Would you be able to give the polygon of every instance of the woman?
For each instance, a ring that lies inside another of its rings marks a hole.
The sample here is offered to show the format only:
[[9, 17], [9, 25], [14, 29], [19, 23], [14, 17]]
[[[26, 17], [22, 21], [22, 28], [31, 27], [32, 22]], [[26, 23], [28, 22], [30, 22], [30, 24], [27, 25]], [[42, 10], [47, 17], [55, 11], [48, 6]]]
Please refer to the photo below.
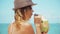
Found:
[[[8, 34], [34, 34], [34, 31], [31, 24], [28, 21], [31, 17], [32, 16], [32, 12], [34, 12], [32, 11], [32, 7], [31, 7], [32, 3], [31, 3], [32, 1], [31, 0], [15, 0], [15, 9], [14, 10], [15, 10], [15, 20], [14, 23], [11, 24], [8, 29]], [[21, 6], [21, 5], [23, 5]], [[28, 1], [29, 1], [29, 2]], [[27, 4], [28, 3], [28, 4]]]

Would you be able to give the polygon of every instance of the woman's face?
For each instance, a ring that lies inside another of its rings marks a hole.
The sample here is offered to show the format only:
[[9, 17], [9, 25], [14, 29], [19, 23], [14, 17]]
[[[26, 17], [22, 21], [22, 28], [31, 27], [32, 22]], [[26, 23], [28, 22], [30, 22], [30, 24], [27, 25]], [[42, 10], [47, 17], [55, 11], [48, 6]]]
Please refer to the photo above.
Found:
[[31, 18], [33, 11], [31, 7], [28, 7], [25, 13], [25, 16], [27, 20], [30, 18]]

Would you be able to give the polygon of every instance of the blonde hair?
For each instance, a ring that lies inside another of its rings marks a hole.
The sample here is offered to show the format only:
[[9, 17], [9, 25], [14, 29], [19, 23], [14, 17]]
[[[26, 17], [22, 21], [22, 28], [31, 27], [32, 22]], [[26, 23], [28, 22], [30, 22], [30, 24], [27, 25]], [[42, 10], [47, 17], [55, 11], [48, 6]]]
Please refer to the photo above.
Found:
[[15, 14], [16, 13], [21, 17], [22, 17], [23, 20], [25, 20], [25, 11], [26, 13], [28, 9], [32, 9], [31, 6], [27, 6], [27, 7], [20, 8], [15, 10]]
[[[22, 21], [20, 19], [26, 20], [25, 19], [25, 12], [27, 12], [28, 7], [31, 9], [31, 6], [30, 6], [26, 7], [25, 7], [18, 9], [15, 10], [15, 21], [19, 21], [17, 20]], [[22, 25], [17, 22], [16, 25], [16, 27], [19, 31], [20, 27], [20, 25]]]

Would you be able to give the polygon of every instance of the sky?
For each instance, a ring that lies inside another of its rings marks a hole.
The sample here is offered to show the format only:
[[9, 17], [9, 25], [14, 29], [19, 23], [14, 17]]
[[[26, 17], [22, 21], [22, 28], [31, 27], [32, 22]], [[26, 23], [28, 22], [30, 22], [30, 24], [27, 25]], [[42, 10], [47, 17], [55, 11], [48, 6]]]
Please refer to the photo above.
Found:
[[[34, 11], [35, 12], [33, 13], [40, 14], [46, 18], [47, 20], [48, 18], [49, 23], [60, 23], [60, 0], [32, 0], [34, 4], [35, 3], [37, 5], [32, 6], [32, 7]], [[14, 5], [14, 0], [0, 0], [0, 23], [12, 23], [14, 20], [14, 9], [13, 11]], [[33, 20], [33, 19], [34, 18], [30, 19]]]

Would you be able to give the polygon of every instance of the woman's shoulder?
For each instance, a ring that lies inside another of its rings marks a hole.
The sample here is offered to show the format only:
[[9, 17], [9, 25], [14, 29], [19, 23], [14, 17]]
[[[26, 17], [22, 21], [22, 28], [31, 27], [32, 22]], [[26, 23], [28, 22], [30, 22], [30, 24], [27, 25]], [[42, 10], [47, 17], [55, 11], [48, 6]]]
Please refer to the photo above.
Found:
[[8, 27], [8, 29], [12, 29], [14, 27], [15, 23], [13, 22], [14, 23], [10, 23]]
[[8, 33], [11, 33], [12, 32], [13, 24], [14, 23], [10, 23], [8, 27]]

